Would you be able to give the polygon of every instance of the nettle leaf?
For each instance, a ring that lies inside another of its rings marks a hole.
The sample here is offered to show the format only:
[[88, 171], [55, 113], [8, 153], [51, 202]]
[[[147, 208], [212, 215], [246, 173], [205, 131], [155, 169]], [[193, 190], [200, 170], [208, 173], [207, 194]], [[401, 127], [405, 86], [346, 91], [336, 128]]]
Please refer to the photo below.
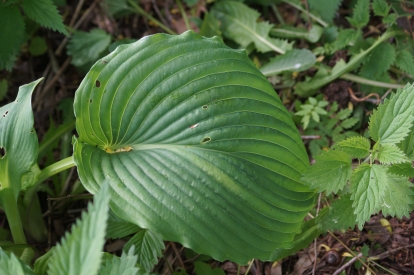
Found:
[[294, 71], [298, 72], [303, 71], [308, 69], [314, 65], [316, 61], [314, 54], [310, 51], [306, 49], [294, 49], [289, 51], [284, 54], [271, 59], [268, 63], [263, 66], [260, 70], [265, 76], [272, 76], [288, 71]]
[[82, 213], [82, 219], [77, 221], [72, 228], [71, 233], [67, 233], [60, 243], [56, 247], [54, 253], [48, 261], [49, 268], [48, 275], [61, 274], [63, 269], [66, 275], [92, 275], [97, 274], [101, 264], [102, 251], [105, 241], [105, 236], [106, 224], [108, 216], [109, 204], [108, 185], [105, 180], [99, 192], [95, 197], [93, 204], [89, 203], [87, 212]]
[[241, 2], [231, 1], [223, 1], [215, 4], [211, 11], [221, 23], [221, 27], [224, 35], [225, 36], [235, 41], [245, 49], [249, 44], [253, 43], [259, 52], [275, 51], [282, 54], [291, 49], [293, 45], [284, 40], [272, 38], [269, 37], [269, 33], [273, 26], [267, 22], [256, 22], [260, 15], [260, 13], [250, 8]]
[[[367, 60], [362, 66], [359, 74], [364, 77], [372, 79], [381, 79], [380, 77], [387, 71], [389, 70], [391, 66], [394, 62], [396, 54], [394, 48], [391, 44], [387, 43], [381, 43], [371, 52]], [[379, 55], [382, 58], [378, 58]]]
[[25, 264], [20, 260], [12, 253], [8, 253], [4, 251], [0, 248], [0, 274], [4, 274], [23, 275], [35, 275], [35, 274], [30, 268], [30, 267]]
[[354, 126], [359, 122], [359, 118], [355, 117], [350, 117], [352, 118], [348, 118], [344, 120], [340, 123], [340, 127], [345, 128], [343, 129], [348, 129], [353, 127]]
[[331, 150], [327, 151], [323, 151], [320, 155], [315, 157], [316, 163], [309, 168], [303, 175], [302, 180], [306, 183], [311, 187], [318, 190], [318, 192], [336, 193], [343, 188], [351, 176], [352, 171], [351, 166], [351, 162], [352, 160], [350, 156], [344, 152], [336, 150]]
[[335, 41], [330, 44], [326, 44], [326, 49], [329, 53], [333, 53], [350, 45], [353, 45], [358, 39], [362, 34], [360, 30], [348, 29], [344, 29], [339, 32], [337, 37]]
[[76, 31], [70, 39], [67, 47], [68, 55], [72, 56], [72, 64], [79, 67], [86, 64], [90, 62], [94, 62], [98, 59], [100, 55], [109, 45], [111, 41], [111, 36], [104, 31], [99, 29], [92, 29], [89, 33], [81, 31]]
[[389, 183], [384, 197], [384, 201], [382, 209], [382, 213], [386, 216], [388, 215], [392, 216], [396, 216], [401, 219], [403, 216], [410, 217], [410, 213], [413, 209], [414, 201], [414, 193], [412, 190], [412, 183], [408, 181], [406, 177], [399, 176], [387, 174]]
[[351, 137], [344, 140], [336, 144], [335, 146], [342, 151], [343, 151], [348, 154], [354, 158], [358, 158], [361, 159], [366, 157], [369, 155], [370, 145], [370, 141], [366, 138], [361, 136], [357, 136], [355, 137]]
[[308, 0], [308, 2], [310, 9], [317, 12], [323, 20], [330, 22], [330, 23], [333, 22], [333, 19], [342, 1], [343, 0], [333, 0], [329, 1], [321, 0]]
[[385, 100], [373, 113], [370, 117], [369, 126], [369, 131], [370, 135], [374, 141], [378, 141], [382, 144], [396, 144], [402, 141], [409, 133], [412, 126], [414, 111], [414, 88], [411, 84], [407, 84], [403, 89], [398, 89], [397, 93], [393, 93], [390, 98]]
[[200, 254], [207, 254], [219, 260], [229, 259], [244, 264], [252, 258], [267, 259], [276, 247], [288, 247], [314, 201], [314, 192], [300, 182], [301, 174], [308, 168], [308, 158], [296, 126], [270, 84], [244, 52], [229, 48], [218, 38], [204, 38], [190, 31], [178, 36], [159, 34], [144, 38], [135, 43], [122, 46], [96, 63], [81, 84], [76, 94], [74, 107], [79, 138], [74, 144], [74, 158], [82, 182], [88, 191], [95, 194], [107, 175], [115, 180], [111, 183], [111, 207], [120, 218], [161, 235], [164, 239], [179, 242]]
[[69, 35], [64, 26], [62, 19], [57, 10], [57, 9], [52, 0], [23, 0], [21, 5], [25, 13], [29, 18], [43, 26], [59, 32], [68, 36]]
[[45, 275], [49, 274], [47, 273], [49, 261], [51, 257], [55, 251], [56, 247], [54, 246], [48, 251], [44, 254], [38, 258], [36, 260], [34, 264], [34, 271], [36, 275]]
[[356, 223], [357, 217], [354, 213], [354, 210], [352, 206], [353, 202], [351, 199], [351, 193], [343, 196], [339, 199], [335, 199], [330, 208], [328, 214], [321, 219], [319, 223], [320, 228], [325, 231], [330, 230], [341, 230], [350, 228], [353, 229]]
[[403, 151], [408, 158], [409, 160], [414, 161], [414, 125], [412, 125], [410, 131], [410, 133], [398, 144], [399, 148]]
[[366, 26], [368, 24], [369, 20], [369, 10], [370, 12], [369, 6], [370, 0], [358, 0], [355, 5], [354, 9], [353, 10], [353, 14], [352, 18], [348, 17], [347, 18], [351, 25], [359, 29]]
[[0, 11], [0, 70], [6, 69], [10, 71], [12, 69], [15, 60], [20, 50], [20, 48], [24, 40], [24, 28], [25, 30], [24, 20], [20, 12], [18, 7], [14, 5], [9, 5], [11, 6], [1, 7]]
[[413, 55], [407, 50], [403, 50], [399, 52], [398, 52], [395, 59], [395, 65], [400, 69], [406, 73], [412, 75], [414, 75], [414, 62]]
[[29, 84], [24, 85], [20, 87], [16, 100], [0, 108], [0, 201], [5, 196], [4, 192], [8, 193], [11, 189], [16, 201], [22, 186], [23, 179], [27, 174], [32, 173], [33, 166], [37, 166], [38, 140], [33, 126], [34, 120], [31, 105], [31, 97], [34, 90], [37, 85], [42, 79], [40, 79]]
[[127, 222], [121, 219], [112, 211], [110, 211], [107, 226], [106, 237], [109, 238], [115, 239], [124, 237], [135, 233], [141, 230], [137, 225], [129, 222]]
[[383, 144], [385, 145], [380, 145], [378, 155], [378, 159], [381, 163], [386, 164], [392, 164], [390, 163], [396, 164], [408, 161], [407, 157], [406, 156], [402, 150], [395, 145], [393, 144]]
[[154, 232], [148, 230], [142, 229], [134, 235], [125, 245], [123, 249], [125, 251], [131, 250], [133, 248], [135, 253], [138, 257], [138, 263], [146, 272], [150, 272], [153, 267], [158, 261], [158, 257], [162, 257], [162, 251], [165, 247], [161, 236]]
[[136, 266], [137, 261], [138, 257], [134, 253], [134, 247], [131, 247], [128, 252], [123, 251], [121, 257], [113, 256], [112, 259], [104, 261], [102, 265], [100, 270], [99, 275], [134, 275], [138, 274], [139, 270]]
[[413, 178], [414, 176], [414, 167], [412, 166], [412, 162], [404, 162], [406, 163], [395, 164], [390, 166], [387, 172], [387, 173], [392, 174], [408, 177]]
[[351, 181], [351, 187], [352, 193], [351, 198], [353, 201], [354, 212], [357, 216], [357, 221], [359, 228], [362, 228], [364, 223], [371, 217], [371, 215], [376, 213], [380, 210], [383, 203], [383, 198], [388, 187], [387, 176], [386, 171], [387, 167], [375, 164], [371, 165], [364, 163], [359, 166], [352, 174]]
[[343, 120], [347, 118], [352, 114], [352, 110], [350, 109], [343, 109], [339, 111], [336, 115], [337, 118], [341, 120]]
[[372, 5], [373, 10], [375, 15], [384, 17], [384, 16], [388, 15], [389, 12], [391, 7], [389, 6], [385, 0], [373, 0]]

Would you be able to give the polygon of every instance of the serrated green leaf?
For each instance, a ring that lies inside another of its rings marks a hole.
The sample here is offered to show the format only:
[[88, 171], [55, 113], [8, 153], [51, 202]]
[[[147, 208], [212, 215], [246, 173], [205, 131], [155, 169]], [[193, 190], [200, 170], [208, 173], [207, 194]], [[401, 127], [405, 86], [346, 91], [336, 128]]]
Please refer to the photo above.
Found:
[[88, 204], [88, 212], [82, 213], [82, 219], [77, 221], [72, 228], [71, 233], [67, 233], [60, 243], [56, 247], [52, 256], [49, 260], [49, 265], [48, 275], [60, 275], [64, 269], [65, 275], [86, 275], [97, 274], [101, 264], [102, 251], [105, 241], [105, 236], [106, 224], [108, 217], [109, 204], [108, 185], [106, 180], [94, 198], [94, 203]]
[[56, 7], [51, 0], [23, 0], [21, 5], [25, 13], [29, 18], [43, 26], [59, 32], [65, 35], [69, 35], [65, 28], [63, 23], [62, 18], [59, 14]]
[[309, 168], [303, 175], [302, 180], [311, 187], [318, 190], [318, 192], [336, 193], [343, 188], [351, 176], [352, 169], [351, 168], [351, 157], [344, 152], [336, 150], [330, 150], [328, 151], [323, 151], [320, 156], [315, 157], [316, 163]]
[[406, 177], [398, 176], [387, 174], [389, 183], [387, 189], [385, 193], [383, 206], [382, 208], [382, 212], [384, 216], [390, 215], [391, 216], [396, 216], [401, 219], [403, 216], [410, 217], [410, 213], [413, 209], [414, 201], [414, 193], [412, 189], [413, 184], [408, 181]]
[[257, 22], [257, 20], [260, 15], [259, 13], [240, 2], [234, 1], [223, 1], [215, 4], [211, 11], [221, 23], [222, 33], [227, 37], [235, 41], [245, 49], [249, 44], [253, 43], [259, 52], [275, 51], [279, 53], [283, 54], [287, 51], [292, 49], [292, 45], [285, 40], [270, 38], [269, 33], [273, 26], [267, 22]]
[[[394, 48], [391, 44], [387, 43], [382, 43], [375, 48], [370, 54], [367, 61], [362, 65], [361, 69], [359, 74], [364, 77], [371, 79], [381, 79], [381, 77], [385, 72], [389, 70], [391, 66], [394, 62], [396, 54]], [[379, 55], [382, 58], [378, 58]]]
[[358, 0], [355, 5], [354, 9], [353, 10], [353, 14], [352, 18], [347, 17], [347, 19], [350, 23], [353, 26], [359, 29], [366, 26], [368, 24], [369, 20], [369, 13], [370, 11], [369, 6], [370, 0]]
[[297, 128], [269, 82], [257, 69], [245, 52], [229, 48], [218, 38], [204, 38], [190, 31], [178, 36], [158, 34], [144, 38], [135, 43], [121, 46], [93, 66], [76, 93], [74, 106], [79, 139], [74, 141], [74, 158], [82, 182], [88, 191], [95, 194], [106, 174], [118, 181], [111, 183], [111, 207], [120, 218], [162, 235], [163, 239], [179, 242], [200, 254], [207, 254], [219, 260], [229, 259], [244, 264], [253, 258], [267, 259], [276, 247], [288, 247], [313, 203], [315, 193], [300, 182], [301, 175], [308, 166], [308, 158]]
[[388, 187], [386, 171], [388, 169], [384, 166], [375, 164], [371, 165], [364, 163], [359, 166], [352, 174], [351, 181], [351, 187], [352, 193], [351, 198], [353, 202], [354, 213], [356, 214], [359, 228], [362, 228], [364, 223], [371, 217], [371, 215], [376, 213], [380, 210], [383, 203], [383, 199], [385, 194], [385, 191]]
[[385, 24], [394, 24], [397, 20], [397, 15], [396, 13], [393, 13], [389, 14], [384, 17], [383, 16], [382, 22]]
[[359, 158], [360, 159], [367, 157], [369, 154], [370, 145], [370, 141], [368, 139], [361, 136], [356, 136], [358, 137], [351, 137], [344, 140], [336, 144], [337, 147], [351, 156], [355, 158]]
[[110, 211], [107, 226], [106, 237], [109, 238], [115, 239], [120, 238], [122, 238], [135, 233], [141, 230], [137, 225], [129, 222], [127, 222], [121, 219], [112, 211]]
[[407, 84], [403, 89], [399, 89], [396, 93], [391, 95], [390, 99], [386, 99], [373, 113], [370, 117], [369, 126], [369, 133], [373, 140], [381, 143], [382, 144], [396, 144], [402, 141], [409, 133], [412, 126], [414, 111], [414, 88], [411, 84]]
[[390, 166], [387, 172], [387, 173], [392, 174], [403, 176], [407, 177], [414, 178], [414, 167], [413, 167], [411, 162], [404, 162], [406, 163], [395, 164]]
[[410, 52], [406, 50], [402, 50], [397, 53], [395, 60], [395, 65], [400, 69], [406, 73], [412, 75], [414, 75], [414, 61], [413, 56]]
[[380, 145], [378, 155], [378, 159], [381, 163], [386, 164], [395, 164], [402, 163], [408, 161], [407, 157], [406, 156], [402, 150], [395, 145], [393, 144], [383, 144], [385, 145]]
[[335, 199], [331, 205], [328, 214], [320, 220], [319, 225], [323, 231], [332, 230], [341, 230], [351, 228], [352, 230], [356, 223], [357, 217], [354, 213], [354, 210], [352, 206], [353, 202], [351, 199], [351, 193], [343, 196], [339, 199]]
[[284, 55], [280, 55], [270, 60], [269, 63], [265, 64], [260, 70], [265, 76], [273, 76], [285, 72], [297, 71], [298, 72], [303, 71], [308, 69], [315, 64], [316, 60], [314, 54], [310, 51], [306, 49], [292, 49], [294, 50], [287, 51]]
[[406, 136], [402, 142], [398, 144], [399, 148], [403, 151], [408, 158], [409, 160], [414, 161], [414, 124], [411, 128], [410, 133]]
[[316, 122], [319, 123], [320, 122], [320, 118], [318, 113], [316, 112], [311, 112], [312, 119]]
[[391, 7], [389, 6], [385, 0], [373, 0], [372, 5], [373, 10], [375, 15], [378, 16], [386, 16], [389, 12]]
[[162, 251], [165, 247], [162, 238], [159, 234], [145, 229], [141, 229], [126, 243], [123, 249], [125, 251], [127, 251], [134, 247], [134, 254], [138, 256], [138, 263], [146, 272], [150, 272], [153, 267], [158, 261], [158, 257], [162, 257]]
[[348, 129], [353, 127], [354, 126], [359, 122], [359, 118], [355, 117], [351, 117], [346, 119], [341, 122], [340, 127], [345, 128], [343, 129]]
[[120, 257], [113, 256], [111, 260], [104, 261], [99, 272], [99, 275], [137, 275], [140, 269], [136, 267], [138, 257], [134, 253], [134, 247], [131, 247], [128, 252], [124, 251]]
[[221, 37], [220, 24], [220, 23], [214, 15], [209, 12], [205, 12], [203, 20], [200, 30], [199, 34], [206, 37], [212, 37], [217, 36]]
[[308, 0], [309, 8], [313, 11], [317, 11], [317, 12], [323, 20], [328, 21], [326, 22], [332, 23], [335, 15], [342, 1], [343, 0], [333, 0], [329, 1], [321, 0]]
[[343, 109], [339, 111], [336, 115], [337, 118], [341, 120], [343, 120], [347, 118], [352, 114], [352, 110], [350, 109]]
[[72, 56], [72, 64], [79, 67], [86, 64], [90, 62], [94, 62], [98, 59], [100, 55], [109, 45], [111, 40], [111, 36], [104, 31], [99, 29], [92, 29], [89, 33], [81, 31], [76, 31], [70, 39], [67, 47], [68, 55]]
[[21, 261], [12, 253], [8, 253], [4, 251], [0, 248], [0, 274], [21, 275], [35, 275], [35, 274], [30, 268], [30, 267], [25, 264]]
[[196, 261], [194, 264], [194, 268], [195, 272], [196, 275], [225, 275], [225, 273], [223, 269], [219, 268], [214, 268], [214, 269], [209, 265], [206, 263], [200, 261]]
[[25, 30], [24, 20], [20, 12], [18, 7], [14, 5], [9, 5], [11, 6], [0, 7], [0, 70], [6, 69], [10, 71], [19, 52], [24, 39], [24, 28]]
[[355, 43], [361, 35], [361, 31], [360, 30], [348, 29], [344, 29], [339, 32], [337, 37], [335, 41], [330, 44], [326, 45], [328, 52], [333, 53], [337, 51]]
[[50, 250], [36, 260], [34, 264], [34, 271], [36, 275], [45, 275], [49, 274], [47, 272], [48, 268], [49, 260], [53, 254], [56, 247], [52, 247]]

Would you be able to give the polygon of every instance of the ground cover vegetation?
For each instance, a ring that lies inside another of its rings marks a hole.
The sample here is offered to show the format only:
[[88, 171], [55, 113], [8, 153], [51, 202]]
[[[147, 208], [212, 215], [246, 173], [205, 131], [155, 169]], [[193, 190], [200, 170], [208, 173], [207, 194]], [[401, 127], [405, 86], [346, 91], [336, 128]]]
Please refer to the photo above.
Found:
[[3, 212], [0, 230], [0, 270], [2, 274], [274, 274], [411, 274], [413, 267], [414, 152], [414, 62], [413, 3], [406, 1], [365, 0], [349, 1], [294, 0], [226, 1], [111, 1], [56, 1], [10, 0], [0, 3], [0, 199]]

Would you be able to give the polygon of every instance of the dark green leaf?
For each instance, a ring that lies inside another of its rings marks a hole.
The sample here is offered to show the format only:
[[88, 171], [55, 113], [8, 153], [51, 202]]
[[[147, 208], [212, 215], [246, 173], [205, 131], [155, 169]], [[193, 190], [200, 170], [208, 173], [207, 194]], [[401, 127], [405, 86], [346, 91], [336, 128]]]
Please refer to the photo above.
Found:
[[220, 24], [220, 23], [212, 13], [206, 12], [204, 15], [204, 17], [200, 30], [199, 34], [206, 37], [210, 37], [217, 36], [221, 37]]
[[137, 275], [139, 270], [136, 266], [137, 260], [138, 257], [134, 254], [134, 247], [131, 247], [128, 252], [123, 251], [121, 257], [114, 256], [110, 259], [104, 261], [99, 273], [99, 275]]
[[316, 11], [320, 15], [322, 19], [331, 23], [342, 1], [343, 0], [332, 0], [328, 1], [322, 0], [308, 0], [308, 2], [310, 9]]
[[194, 267], [196, 275], [225, 275], [225, 273], [223, 269], [219, 268], [214, 268], [214, 269], [209, 265], [205, 263], [198, 261], [194, 263]]
[[395, 145], [393, 144], [383, 144], [385, 145], [380, 145], [378, 155], [378, 159], [381, 163], [386, 164], [396, 164], [404, 162], [407, 162], [408, 160], [406, 156], [402, 150]]
[[385, 216], [389, 215], [396, 216], [401, 219], [403, 216], [410, 217], [410, 212], [413, 210], [414, 200], [412, 188], [413, 184], [408, 181], [406, 177], [391, 175], [387, 174], [389, 183], [385, 193], [384, 200], [384, 204], [382, 208], [382, 212]]
[[323, 217], [319, 223], [320, 228], [325, 231], [330, 230], [341, 230], [350, 228], [353, 229], [356, 223], [357, 218], [355, 214], [354, 215], [354, 210], [352, 206], [353, 202], [351, 199], [351, 194], [343, 195], [340, 199], [335, 199], [331, 206], [327, 215]]
[[123, 220], [116, 216], [116, 214], [111, 211], [110, 210], [107, 226], [106, 237], [114, 239], [118, 238], [122, 238], [135, 233], [141, 230], [137, 225]]
[[0, 274], [9, 275], [7, 274], [14, 275], [35, 275], [35, 274], [30, 268], [30, 267], [25, 264], [21, 261], [12, 253], [8, 253], [4, 251], [0, 248]]
[[[368, 59], [361, 68], [360, 73], [361, 76], [371, 79], [381, 79], [381, 76], [387, 71], [388, 71], [391, 66], [394, 62], [396, 54], [394, 48], [391, 44], [387, 43], [382, 43], [375, 48], [370, 54]], [[378, 58], [379, 55], [382, 58]]]
[[375, 15], [378, 16], [386, 16], [389, 12], [391, 7], [389, 6], [385, 0], [373, 0], [372, 7]]
[[6, 79], [1, 79], [0, 82], [0, 101], [4, 98], [7, 93], [8, 89], [8, 83]]
[[339, 149], [345, 152], [351, 156], [355, 158], [357, 158], [361, 159], [367, 157], [369, 154], [370, 145], [370, 141], [367, 139], [363, 137], [359, 136], [355, 137], [352, 137], [338, 143], [336, 145]]
[[411, 75], [414, 76], [414, 61], [413, 56], [410, 52], [406, 50], [399, 51], [395, 59], [395, 65], [399, 68], [406, 73]]
[[407, 177], [414, 178], [414, 168], [411, 162], [406, 162], [404, 163], [403, 163], [391, 165], [387, 172], [388, 173], [403, 176]]
[[358, 0], [355, 5], [354, 9], [353, 10], [353, 14], [352, 18], [347, 17], [348, 21], [355, 27], [359, 29], [367, 25], [369, 21], [369, 13], [370, 11], [369, 6], [370, 0]]

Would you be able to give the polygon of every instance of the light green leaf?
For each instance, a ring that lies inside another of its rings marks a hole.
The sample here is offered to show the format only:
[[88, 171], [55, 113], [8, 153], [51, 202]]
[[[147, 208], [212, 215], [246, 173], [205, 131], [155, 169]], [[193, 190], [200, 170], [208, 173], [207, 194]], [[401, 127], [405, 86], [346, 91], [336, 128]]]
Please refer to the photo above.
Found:
[[348, 29], [344, 29], [339, 32], [337, 37], [335, 41], [330, 44], [325, 45], [326, 49], [329, 53], [333, 53], [348, 46], [353, 45], [358, 39], [361, 35], [362, 35], [360, 30]]
[[351, 157], [344, 152], [336, 150], [330, 150], [328, 151], [322, 151], [321, 155], [315, 157], [316, 163], [309, 168], [303, 175], [302, 180], [311, 187], [318, 190], [318, 192], [336, 193], [343, 188], [351, 176], [352, 169], [351, 168]]
[[401, 163], [409, 161], [408, 160], [406, 156], [402, 150], [395, 145], [393, 144], [383, 144], [385, 145], [380, 145], [378, 155], [378, 159], [381, 163], [386, 164], [396, 164]]
[[414, 178], [414, 168], [412, 164], [412, 162], [404, 162], [406, 163], [395, 164], [390, 166], [387, 172], [387, 173], [396, 175], [403, 176], [411, 178]]
[[88, 204], [88, 212], [82, 213], [82, 219], [77, 221], [72, 228], [71, 233], [67, 233], [57, 246], [52, 256], [49, 260], [49, 266], [48, 275], [57, 275], [62, 274], [63, 269], [66, 275], [91, 275], [97, 273], [101, 264], [102, 251], [105, 241], [105, 236], [106, 224], [108, 216], [109, 204], [108, 185], [105, 180], [99, 192], [94, 199], [94, 203]]
[[340, 150], [345, 152], [351, 156], [355, 158], [357, 158], [361, 159], [367, 157], [369, 154], [370, 145], [370, 141], [368, 139], [361, 136], [357, 136], [355, 137], [351, 137], [344, 140], [336, 144], [336, 147]]
[[351, 198], [353, 201], [354, 212], [357, 216], [357, 221], [359, 228], [362, 228], [364, 223], [371, 217], [371, 215], [376, 213], [380, 210], [383, 203], [385, 192], [388, 187], [387, 175], [386, 174], [387, 167], [380, 165], [374, 164], [371, 166], [365, 163], [359, 166], [353, 173], [351, 179], [351, 187], [352, 193]]
[[269, 33], [273, 25], [266, 22], [257, 22], [257, 20], [260, 15], [259, 13], [240, 2], [234, 1], [223, 1], [215, 4], [212, 9], [212, 12], [221, 23], [221, 27], [224, 35], [225, 36], [235, 41], [245, 49], [250, 43], [253, 43], [259, 52], [275, 51], [283, 55], [287, 51], [292, 49], [292, 45], [286, 41], [269, 37]]
[[110, 210], [107, 226], [106, 237], [109, 238], [116, 239], [118, 238], [122, 238], [135, 233], [141, 230], [137, 225], [123, 220], [116, 216], [116, 214], [111, 211]]
[[391, 216], [396, 216], [401, 219], [403, 216], [410, 217], [410, 213], [413, 209], [414, 201], [414, 193], [412, 190], [412, 183], [408, 181], [406, 177], [399, 176], [387, 174], [389, 183], [385, 193], [383, 206], [382, 208], [382, 212], [384, 216], [390, 215]]
[[328, 1], [322, 0], [308, 0], [309, 8], [310, 6], [311, 11], [316, 11], [320, 15], [322, 19], [331, 23], [333, 22], [333, 19], [342, 1], [343, 0], [332, 0]]
[[343, 109], [339, 111], [336, 115], [337, 118], [341, 120], [343, 120], [347, 118], [352, 114], [352, 110], [350, 109]]
[[308, 98], [310, 104], [313, 105], [317, 105], [317, 100], [315, 98], [311, 97]]
[[33, 128], [33, 114], [31, 106], [31, 96], [36, 86], [42, 79], [40, 79], [29, 84], [24, 85], [20, 87], [16, 100], [0, 108], [0, 200], [3, 200], [2, 195], [4, 190], [10, 188], [13, 192], [16, 202], [20, 191], [23, 178], [25, 174], [32, 172], [32, 168], [37, 162], [38, 142], [36, 134]]
[[406, 73], [411, 75], [414, 76], [414, 62], [413, 55], [407, 50], [403, 50], [399, 52], [398, 52], [395, 59], [395, 65], [400, 69]]
[[111, 36], [104, 31], [99, 29], [92, 29], [89, 33], [80, 31], [75, 32], [69, 41], [67, 48], [68, 52], [68, 55], [72, 56], [72, 64], [79, 67], [86, 64], [90, 62], [94, 62], [98, 59], [100, 55], [109, 45], [111, 40]]
[[221, 37], [220, 24], [220, 23], [216, 18], [214, 15], [209, 12], [205, 12], [204, 15], [203, 21], [201, 26], [199, 34], [206, 37], [210, 37], [217, 36]]
[[125, 245], [123, 249], [125, 251], [127, 251], [134, 247], [134, 254], [138, 256], [138, 263], [146, 272], [150, 272], [153, 267], [158, 261], [158, 257], [162, 257], [162, 251], [165, 247], [161, 236], [154, 232], [148, 230], [142, 229], [134, 235]]
[[389, 12], [391, 7], [389, 6], [385, 0], [373, 0], [372, 5], [373, 10], [375, 15], [378, 16], [382, 16], [382, 17], [386, 16]]
[[356, 223], [357, 218], [355, 214], [354, 215], [354, 210], [352, 206], [353, 202], [351, 199], [351, 193], [343, 196], [339, 199], [335, 199], [331, 206], [327, 215], [320, 220], [319, 225], [323, 231], [332, 230], [345, 230], [349, 228], [353, 229]]
[[65, 28], [63, 23], [62, 18], [59, 14], [55, 5], [51, 0], [23, 0], [21, 5], [25, 13], [29, 18], [43, 26], [59, 32], [68, 36], [69, 35]]
[[103, 265], [102, 265], [100, 270], [99, 275], [134, 275], [138, 274], [139, 268], [136, 267], [138, 257], [134, 253], [134, 247], [131, 247], [128, 252], [123, 251], [121, 257], [114, 256], [111, 260], [104, 261]]
[[355, 117], [351, 117], [346, 119], [341, 122], [340, 127], [345, 128], [343, 129], [348, 129], [353, 127], [354, 126], [359, 122], [359, 118]]
[[382, 144], [396, 144], [402, 141], [409, 133], [412, 126], [414, 111], [414, 88], [411, 84], [407, 84], [403, 89], [399, 89], [395, 94], [393, 93], [390, 98], [385, 100], [373, 113], [370, 117], [369, 126], [369, 133], [373, 140], [381, 143]]
[[25, 30], [24, 20], [20, 12], [18, 7], [14, 5], [8, 5], [10, 6], [0, 7], [0, 70], [6, 69], [11, 71], [15, 60], [19, 52], [24, 39], [24, 28]]
[[[396, 54], [393, 46], [389, 43], [382, 43], [375, 48], [370, 54], [367, 61], [362, 66], [359, 74], [364, 77], [371, 79], [381, 79], [381, 76], [390, 69], [391, 66], [394, 62]], [[382, 58], [378, 58], [379, 55]]]
[[265, 64], [260, 70], [265, 76], [273, 76], [279, 74], [283, 72], [295, 71], [300, 72], [308, 69], [316, 63], [316, 59], [313, 53], [306, 49], [294, 49], [285, 53], [284, 55], [280, 55], [270, 60], [269, 63]]
[[36, 275], [45, 275], [49, 274], [47, 272], [48, 268], [49, 260], [55, 251], [56, 247], [52, 247], [50, 250], [36, 260], [34, 264], [34, 271]]
[[368, 24], [369, 20], [369, 13], [370, 11], [369, 6], [370, 0], [358, 0], [355, 5], [354, 9], [353, 10], [353, 14], [352, 18], [348, 17], [347, 18], [351, 25], [359, 29], [360, 29]]
[[114, 179], [110, 191], [112, 209], [119, 217], [140, 227], [161, 234], [163, 239], [179, 242], [200, 254], [207, 254], [219, 260], [229, 259], [244, 264], [253, 258], [268, 259], [275, 247], [288, 247], [313, 203], [315, 193], [300, 182], [301, 175], [308, 166], [308, 158], [296, 126], [270, 84], [244, 52], [228, 48], [219, 38], [204, 38], [190, 31], [178, 36], [159, 34], [144, 38], [134, 44], [122, 45], [94, 65], [76, 92], [74, 107], [79, 138], [74, 144], [74, 158], [82, 182], [88, 191], [96, 193], [107, 174]]
[[194, 268], [196, 275], [225, 275], [225, 273], [223, 269], [219, 268], [214, 268], [214, 269], [209, 265], [206, 263], [199, 261], [198, 261], [194, 263]]
[[300, 39], [305, 39], [312, 43], [316, 43], [320, 38], [322, 34], [324, 29], [321, 27], [317, 25], [312, 25], [311, 29], [309, 30], [305, 28], [300, 28], [289, 26], [283, 26], [276, 28], [272, 28], [270, 31], [270, 35], [273, 36], [281, 38]]
[[30, 267], [25, 264], [21, 261], [12, 253], [8, 253], [4, 251], [0, 248], [0, 274], [4, 274], [4, 275], [8, 274], [13, 275], [35, 275], [35, 274], [30, 268]]

